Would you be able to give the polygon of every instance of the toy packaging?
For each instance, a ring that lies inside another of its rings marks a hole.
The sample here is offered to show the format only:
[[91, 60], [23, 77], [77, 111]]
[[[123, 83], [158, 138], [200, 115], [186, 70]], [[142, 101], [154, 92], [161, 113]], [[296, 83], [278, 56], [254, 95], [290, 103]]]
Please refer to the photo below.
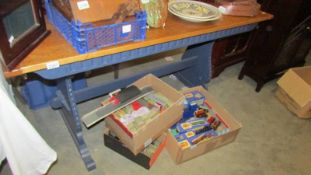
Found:
[[233, 141], [237, 135], [242, 125], [234, 119], [225, 109], [216, 102], [206, 90], [201, 87], [195, 87], [184, 90], [183, 92], [185, 99], [184, 104], [184, 112], [181, 120], [169, 129], [167, 146], [166, 147], [169, 153], [176, 163], [180, 163], [201, 155], [216, 148]]
[[180, 120], [182, 116], [183, 106], [182, 102], [184, 99], [183, 94], [156, 77], [150, 74], [136, 81], [132, 85], [137, 87], [141, 91], [146, 88], [150, 88], [153, 90], [144, 96], [133, 101], [124, 106], [105, 119], [106, 127], [116, 134], [116, 135], [124, 145], [136, 155], [146, 148], [149, 144], [160, 136], [165, 132], [173, 125]]
[[198, 91], [192, 91], [185, 94], [184, 111], [182, 120], [178, 122], [175, 126], [171, 128], [171, 132], [175, 137], [177, 141], [183, 149], [185, 149], [191, 146], [199, 143], [204, 140], [207, 140], [213, 137], [218, 137], [216, 136], [222, 135], [230, 131], [230, 129], [220, 116], [216, 113], [208, 103], [204, 95]]
[[145, 96], [133, 102], [113, 113], [112, 118], [122, 126], [131, 137], [136, 133], [143, 127], [150, 122], [162, 111], [168, 108], [173, 103], [159, 92], [155, 92], [153, 91]]

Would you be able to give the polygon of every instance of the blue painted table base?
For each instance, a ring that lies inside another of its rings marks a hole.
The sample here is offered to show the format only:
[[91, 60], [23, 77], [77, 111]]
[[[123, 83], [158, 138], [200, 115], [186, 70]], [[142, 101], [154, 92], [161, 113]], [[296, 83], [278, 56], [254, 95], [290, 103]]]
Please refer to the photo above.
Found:
[[[159, 77], [173, 73], [186, 85], [190, 87], [200, 85], [204, 85], [209, 81], [211, 73], [211, 56], [213, 40], [253, 30], [258, 24], [253, 24], [211, 33], [159, 44], [119, 53], [74, 63], [64, 65], [56, 69], [36, 71], [36, 73], [45, 79], [52, 80], [57, 80], [57, 85], [58, 89], [57, 96], [51, 103], [52, 108], [61, 108], [63, 118], [81, 156], [88, 170], [92, 170], [96, 168], [95, 163], [91, 156], [89, 151], [83, 138], [82, 130], [82, 126], [76, 104], [108, 93], [116, 89], [124, 87], [132, 83], [136, 80], [149, 73], [151, 73]], [[188, 47], [181, 60], [181, 61], [138, 73], [124, 78], [117, 79], [111, 82], [91, 87], [84, 88], [79, 90], [73, 90], [72, 85], [72, 81], [73, 75], [100, 68], [117, 64], [150, 55], [184, 47]]]

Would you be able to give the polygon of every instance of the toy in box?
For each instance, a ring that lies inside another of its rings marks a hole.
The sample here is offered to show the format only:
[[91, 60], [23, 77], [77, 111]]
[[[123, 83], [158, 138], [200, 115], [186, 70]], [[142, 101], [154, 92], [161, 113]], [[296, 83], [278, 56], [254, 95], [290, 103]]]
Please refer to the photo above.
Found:
[[222, 123], [218, 116], [217, 118], [213, 116], [207, 117], [203, 117], [198, 118], [197, 116], [194, 116], [183, 122], [178, 123], [175, 128], [171, 128], [171, 131], [174, 134], [175, 138], [180, 144], [183, 149], [190, 147], [191, 145], [195, 145], [204, 140], [206, 140], [226, 133], [230, 131], [231, 130], [227, 127], [226, 127], [225, 123]]
[[172, 127], [170, 131], [175, 137], [175, 138], [182, 148], [185, 149], [192, 146], [197, 144], [202, 141], [224, 134], [230, 131], [230, 129], [223, 119], [215, 112], [209, 104], [208, 101], [202, 93], [198, 91], [191, 91], [184, 94], [185, 98], [183, 118], [176, 125]]
[[[167, 136], [168, 138], [166, 148], [169, 153], [174, 161], [178, 164], [184, 162], [193, 158], [201, 155], [207, 152], [234, 141], [242, 125], [234, 119], [231, 114], [215, 101], [211, 95], [202, 87], [195, 87], [183, 90], [183, 94], [200, 94], [204, 96], [204, 98], [199, 95], [195, 98], [188, 98], [191, 102], [196, 101], [189, 108], [189, 105], [185, 105], [184, 108], [186, 114], [183, 119], [178, 122], [175, 126], [170, 128]], [[187, 126], [181, 126], [185, 123], [193, 123], [193, 121], [201, 121], [204, 120], [206, 124], [200, 127]], [[176, 129], [180, 127], [184, 130], [180, 129], [181, 133]], [[197, 105], [196, 109], [192, 108]], [[189, 102], [184, 104], [190, 104]]]
[[[155, 93], [153, 95], [151, 92], [150, 96], [145, 96], [146, 98], [141, 101], [138, 101], [141, 105], [147, 107], [149, 111], [155, 110], [159, 110], [156, 115], [152, 115], [150, 119], [144, 120], [145, 116], [138, 117], [137, 119], [126, 116], [121, 114], [121, 119], [116, 116], [108, 117], [105, 120], [106, 126], [118, 136], [122, 142], [127, 147], [135, 154], [139, 153], [155, 139], [165, 132], [182, 117], [182, 112], [183, 106], [182, 102], [184, 99], [183, 95], [178, 91], [167, 84], [158, 78], [152, 75], [148, 75], [131, 84], [143, 90], [146, 87], [151, 87]], [[132, 107], [128, 104], [128, 109], [124, 108], [121, 112], [125, 112], [128, 114], [132, 114]], [[150, 103], [150, 101], [153, 101], [151, 106], [145, 105]], [[165, 103], [169, 104], [167, 108], [164, 104]], [[157, 96], [156, 93], [163, 95], [161, 96]], [[162, 99], [166, 98], [169, 103]], [[136, 131], [135, 126], [138, 126]], [[134, 126], [129, 126], [133, 124]], [[151, 98], [152, 100], [148, 99]]]
[[160, 113], [169, 107], [173, 103], [159, 92], [152, 91], [152, 92], [135, 101], [120, 109], [112, 114], [112, 119], [116, 121], [126, 132], [131, 137], [141, 130], [142, 128], [150, 122]]

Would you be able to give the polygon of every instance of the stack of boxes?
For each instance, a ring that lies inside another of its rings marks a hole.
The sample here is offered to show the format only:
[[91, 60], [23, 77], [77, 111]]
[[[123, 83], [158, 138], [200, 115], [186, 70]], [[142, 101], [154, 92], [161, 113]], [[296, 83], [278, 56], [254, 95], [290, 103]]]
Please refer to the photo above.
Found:
[[[159, 102], [161, 110], [134, 132], [130, 129], [128, 123], [124, 124], [122, 117], [116, 117], [115, 113], [105, 119], [107, 130], [104, 131], [104, 142], [106, 146], [133, 161], [148, 169], [151, 167], [165, 146], [173, 159], [177, 164], [196, 157], [216, 148], [233, 141], [236, 137], [242, 125], [234, 119], [230, 114], [219, 105], [215, 101], [206, 90], [201, 87], [192, 88], [179, 92], [153, 75], [148, 75], [132, 84], [140, 89], [147, 87], [151, 87], [156, 92], [162, 95], [167, 99]], [[128, 105], [132, 108], [137, 107], [137, 102], [133, 102]], [[169, 101], [167, 107], [163, 108], [163, 101]], [[138, 100], [140, 108], [143, 102]]]
[[278, 86], [276, 93], [276, 97], [287, 107], [287, 109], [295, 114], [300, 118], [311, 118], [311, 66], [306, 66], [304, 67], [292, 68], [287, 71], [277, 82]]

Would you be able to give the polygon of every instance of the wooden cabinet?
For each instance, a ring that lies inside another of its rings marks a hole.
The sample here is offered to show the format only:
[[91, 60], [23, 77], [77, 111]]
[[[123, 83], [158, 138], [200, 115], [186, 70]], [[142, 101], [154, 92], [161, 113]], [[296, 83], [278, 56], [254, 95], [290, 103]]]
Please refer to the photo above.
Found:
[[268, 0], [263, 2], [262, 6], [263, 10], [268, 12], [274, 15], [274, 19], [270, 21], [261, 24], [251, 39], [249, 48], [247, 52], [247, 58], [238, 78], [242, 79], [245, 74], [257, 82], [256, 90], [258, 93], [266, 82], [280, 76], [287, 69], [291, 67], [300, 66], [304, 64], [305, 58], [309, 51], [311, 46], [310, 30], [311, 26], [311, 2], [308, 0]]
[[[248, 49], [250, 44], [250, 40], [253, 33], [254, 32], [250, 32], [248, 33], [240, 34], [238, 35], [225, 38], [218, 40], [216, 40], [213, 47], [212, 62], [212, 78], [216, 77], [227, 67], [245, 60], [246, 56], [246, 53]], [[213, 2], [206, 0], [200, 0], [205, 2], [217, 4], [220, 0], [214, 0]], [[264, 0], [257, 0], [258, 3], [262, 4]]]
[[251, 33], [246, 33], [235, 36], [233, 36], [218, 40], [216, 40], [213, 47], [212, 58], [212, 77], [214, 78], [218, 76], [225, 68], [229, 66], [245, 60], [246, 54], [246, 50], [248, 49]]
[[41, 4], [39, 0], [1, 0], [0, 3], [0, 51], [3, 57], [0, 61], [3, 66], [5, 70], [11, 70], [28, 54], [33, 50], [35, 46], [39, 44], [49, 33], [46, 29], [45, 23], [41, 8]]

